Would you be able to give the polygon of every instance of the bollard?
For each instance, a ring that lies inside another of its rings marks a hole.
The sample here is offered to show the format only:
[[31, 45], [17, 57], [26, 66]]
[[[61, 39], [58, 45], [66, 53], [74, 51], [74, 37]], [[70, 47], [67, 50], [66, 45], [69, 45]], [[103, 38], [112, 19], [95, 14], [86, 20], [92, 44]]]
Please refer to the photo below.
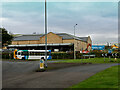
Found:
[[115, 56], [115, 61], [116, 63], [117, 59]]
[[40, 61], [40, 71], [45, 71], [45, 64], [43, 56]]

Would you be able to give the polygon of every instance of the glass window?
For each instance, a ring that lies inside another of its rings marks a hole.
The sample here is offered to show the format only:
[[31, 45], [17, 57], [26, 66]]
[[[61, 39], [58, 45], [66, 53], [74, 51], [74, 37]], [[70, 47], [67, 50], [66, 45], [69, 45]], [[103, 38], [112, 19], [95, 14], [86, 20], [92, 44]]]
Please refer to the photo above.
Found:
[[44, 52], [40, 52], [40, 56], [44, 56], [46, 54]]
[[22, 52], [22, 55], [28, 55], [28, 52]]
[[34, 55], [34, 52], [32, 52], [28, 53], [32, 56]]
[[15, 52], [15, 55], [17, 55], [17, 52]]
[[18, 54], [19, 55], [21, 55], [19, 51]]
[[[29, 52], [29, 55], [34, 56], [45, 56], [45, 52]], [[50, 55], [50, 52], [47, 52], [47, 55]]]

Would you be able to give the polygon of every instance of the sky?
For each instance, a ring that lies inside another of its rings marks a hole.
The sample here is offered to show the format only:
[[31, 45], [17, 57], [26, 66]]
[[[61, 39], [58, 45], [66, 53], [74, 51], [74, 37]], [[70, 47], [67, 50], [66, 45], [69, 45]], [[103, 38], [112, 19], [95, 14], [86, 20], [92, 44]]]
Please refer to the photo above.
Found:
[[[74, 25], [77, 24], [78, 24], [75, 28], [76, 36], [83, 37], [87, 36], [91, 36], [91, 38], [94, 44], [100, 43], [101, 44], [106, 44], [107, 42], [112, 43], [117, 43], [118, 41], [118, 2], [48, 2], [47, 5], [48, 32], [61, 33], [68, 33], [73, 35], [74, 31]], [[1, 20], [2, 18], [2, 24], [1, 26], [5, 28], [10, 32], [14, 33], [15, 34], [31, 34], [34, 32], [36, 32], [38, 34], [44, 33], [44, 2], [3, 2], [1, 8], [1, 3], [0, 5], [0, 9], [2, 8], [2, 13], [0, 17]]]

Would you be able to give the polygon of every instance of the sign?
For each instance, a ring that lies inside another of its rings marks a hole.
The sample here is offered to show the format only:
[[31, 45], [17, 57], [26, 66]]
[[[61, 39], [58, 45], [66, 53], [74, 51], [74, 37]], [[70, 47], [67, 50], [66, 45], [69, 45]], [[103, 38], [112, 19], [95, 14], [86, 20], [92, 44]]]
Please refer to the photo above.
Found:
[[102, 55], [103, 57], [107, 56], [105, 57], [110, 56], [117, 57], [118, 55], [118, 53], [105, 53], [107, 54], [103, 53]]
[[103, 45], [92, 45], [92, 50], [104, 50], [105, 48], [105, 46]]
[[104, 55], [107, 56], [107, 53]]
[[112, 53], [108, 53], [107, 56], [112, 56]]
[[89, 53], [89, 51], [87, 51], [83, 50], [82, 53]]
[[115, 53], [115, 56], [118, 56], [118, 53]]
[[103, 57], [106, 56], [104, 52], [102, 55]]
[[55, 52], [59, 52], [59, 49], [54, 49]]
[[112, 55], [113, 57], [117, 57], [118, 55], [118, 53], [113, 53]]
[[109, 48], [108, 53], [112, 53], [112, 50], [110, 49]]

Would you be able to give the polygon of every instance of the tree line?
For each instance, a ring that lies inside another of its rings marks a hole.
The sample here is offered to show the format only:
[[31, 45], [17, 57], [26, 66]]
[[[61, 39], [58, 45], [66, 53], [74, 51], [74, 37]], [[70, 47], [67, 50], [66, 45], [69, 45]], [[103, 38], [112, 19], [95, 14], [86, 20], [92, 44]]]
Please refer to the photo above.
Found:
[[2, 43], [2, 47], [3, 46], [11, 44], [13, 37], [13, 35], [9, 34], [7, 30], [4, 28], [0, 28], [0, 34], [3, 34], [1, 35], [0, 36], [1, 36], [0, 39]]

